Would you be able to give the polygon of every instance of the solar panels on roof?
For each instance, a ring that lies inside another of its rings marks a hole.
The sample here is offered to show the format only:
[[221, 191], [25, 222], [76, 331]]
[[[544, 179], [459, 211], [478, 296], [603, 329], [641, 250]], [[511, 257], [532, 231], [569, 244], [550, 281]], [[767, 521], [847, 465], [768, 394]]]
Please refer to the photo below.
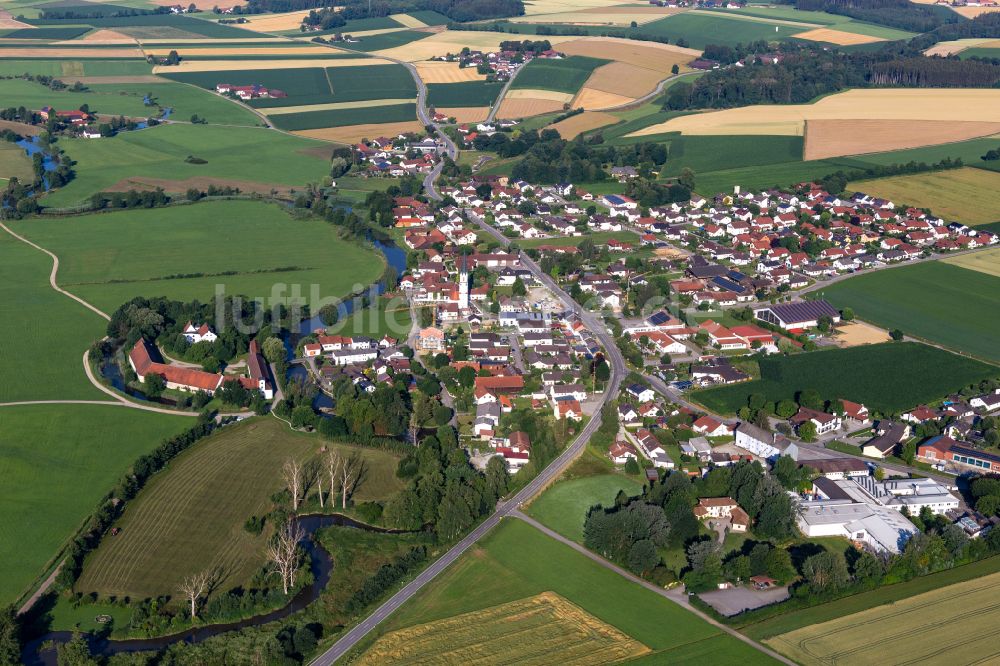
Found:
[[649, 316], [647, 320], [650, 325], [657, 326], [667, 323], [672, 319], [671, 315], [663, 311], [658, 311]]
[[822, 316], [839, 317], [839, 311], [825, 300], [816, 300], [774, 305], [767, 308], [784, 323], [791, 324], [801, 322], [818, 321]]

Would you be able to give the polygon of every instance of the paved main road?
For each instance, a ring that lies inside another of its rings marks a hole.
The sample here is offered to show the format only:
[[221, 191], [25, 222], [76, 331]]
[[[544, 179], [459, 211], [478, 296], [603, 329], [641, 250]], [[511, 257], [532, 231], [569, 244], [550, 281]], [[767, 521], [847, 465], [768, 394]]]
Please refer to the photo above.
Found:
[[464, 538], [372, 613], [338, 640], [334, 645], [312, 662], [316, 666], [329, 666], [349, 652], [369, 633], [424, 586], [436, 577], [484, 536], [504, 518], [511, 515], [526, 501], [538, 494], [552, 481], [580, 454], [601, 423], [601, 408], [617, 395], [621, 381], [625, 374], [625, 362], [612, 337], [600, 319], [583, 310], [530, 259], [522, 253], [521, 260], [567, 307], [577, 312], [585, 324], [604, 346], [606, 357], [610, 361], [611, 375], [608, 385], [598, 404], [597, 411], [573, 442], [534, 479], [512, 497], [498, 503], [496, 511], [474, 529]]

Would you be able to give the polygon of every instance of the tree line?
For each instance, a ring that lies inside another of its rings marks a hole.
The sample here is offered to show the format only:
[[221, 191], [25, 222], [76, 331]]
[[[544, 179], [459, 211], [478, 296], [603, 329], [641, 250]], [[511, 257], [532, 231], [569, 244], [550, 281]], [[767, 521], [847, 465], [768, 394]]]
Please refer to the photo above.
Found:
[[586, 142], [581, 138], [571, 141], [564, 140], [551, 130], [545, 130], [512, 169], [512, 178], [537, 183], [580, 182], [595, 182], [607, 179], [608, 175], [604, 169], [604, 165], [621, 166], [634, 166], [650, 170], [665, 163], [667, 158], [667, 148], [661, 144], [646, 142], [620, 146], [612, 146]]
[[[887, 46], [880, 51], [846, 53], [817, 46], [784, 43], [781, 47], [782, 60], [775, 64], [764, 63], [751, 56], [743, 67], [726, 67], [708, 72], [694, 82], [681, 81], [670, 88], [663, 106], [665, 110], [682, 110], [700, 108], [724, 108], [760, 104], [802, 104], [822, 95], [850, 88], [888, 86], [927, 87], [991, 87], [1000, 82], [1000, 66], [982, 61], [925, 57], [907, 47]], [[712, 47], [706, 49], [728, 58], [743, 58], [748, 49], [739, 46], [729, 50]]]
[[[524, 6], [522, 0], [380, 0], [373, 2], [366, 0], [348, 0], [342, 4], [343, 8], [339, 13], [345, 21], [357, 19], [383, 17], [393, 14], [428, 10], [437, 12], [455, 21], [461, 22], [524, 15]], [[233, 14], [256, 14], [270, 12], [279, 13], [329, 7], [327, 0], [250, 0], [245, 7], [237, 6], [233, 8]]]
[[794, 4], [798, 9], [808, 11], [819, 11], [846, 16], [862, 21], [886, 26], [912, 32], [925, 33], [945, 24], [960, 22], [960, 17], [948, 9], [913, 3], [906, 0], [795, 0], [789, 4]]

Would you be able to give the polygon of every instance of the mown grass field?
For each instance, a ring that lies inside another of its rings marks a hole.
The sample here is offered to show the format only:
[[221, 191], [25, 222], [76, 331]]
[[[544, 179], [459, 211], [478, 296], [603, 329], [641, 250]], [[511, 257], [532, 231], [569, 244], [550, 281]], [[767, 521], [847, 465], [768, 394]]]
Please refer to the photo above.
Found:
[[877, 663], [885, 660], [885, 650], [891, 646], [893, 662], [904, 663], [926, 661], [956, 663], [984, 663], [1000, 657], [993, 636], [994, 613], [997, 608], [995, 586], [1000, 580], [1000, 573], [941, 588], [890, 604], [783, 634], [765, 641], [772, 647], [800, 663]]
[[[166, 82], [164, 83], [131, 83], [89, 84], [89, 88], [96, 93], [136, 99], [141, 103], [146, 95], [151, 95], [151, 99], [162, 107], [172, 108], [171, 119], [188, 122], [194, 114], [211, 124], [219, 124], [245, 126], [259, 126], [263, 124], [261, 119], [243, 105], [188, 85]], [[156, 114], [157, 110], [155, 106], [146, 107], [146, 114]]]
[[884, 586], [879, 588], [808, 608], [798, 608], [793, 611], [752, 624], [740, 627], [741, 632], [756, 640], [762, 640], [874, 608], [892, 604], [917, 595], [947, 587], [956, 583], [987, 577], [1000, 571], [1000, 558], [994, 557], [926, 576], [921, 576], [905, 582]]
[[[169, 191], [182, 192], [192, 185], [204, 185], [205, 179], [214, 179], [238, 186], [242, 183], [301, 187], [310, 182], [320, 182], [328, 173], [329, 153], [324, 158], [309, 151], [325, 145], [321, 142], [256, 128], [171, 124], [136, 132], [127, 132], [110, 139], [60, 139], [59, 144], [76, 163], [76, 177], [67, 185], [41, 198], [44, 206], [57, 208], [79, 205], [96, 192], [108, 190], [117, 184], [133, 178], [152, 179]], [[206, 160], [206, 164], [191, 164], [184, 161], [190, 154]]]
[[8, 181], [14, 176], [22, 182], [31, 182], [34, 177], [33, 165], [23, 149], [15, 144], [4, 141], [0, 145], [0, 181]]
[[899, 413], [920, 404], [942, 398], [948, 393], [985, 378], [1000, 376], [1000, 368], [919, 343], [905, 342], [816, 351], [790, 356], [770, 357], [761, 361], [761, 379], [693, 392], [692, 398], [714, 411], [729, 414], [746, 405], [750, 394], [761, 394], [769, 401], [794, 398], [799, 391], [810, 388], [818, 391], [824, 400], [845, 399], [863, 403], [873, 411], [888, 414]]
[[270, 118], [276, 126], [289, 131], [333, 127], [340, 127], [373, 123], [392, 123], [416, 120], [416, 103], [404, 103], [381, 106], [318, 110], [275, 115]]
[[847, 186], [850, 191], [860, 191], [891, 200], [896, 204], [930, 209], [932, 213], [948, 221], [957, 221], [971, 225], [986, 224], [1000, 221], [1000, 197], [983, 196], [986, 192], [1000, 191], [1000, 172], [966, 167], [959, 169], [889, 177], [872, 180], [853, 182]]
[[[265, 514], [271, 505], [270, 496], [282, 489], [281, 466], [289, 458], [305, 461], [317, 454], [324, 441], [314, 435], [292, 432], [284, 422], [268, 415], [228, 427], [198, 443], [171, 462], [168, 470], [154, 477], [133, 502], [119, 524], [121, 534], [106, 539], [85, 563], [83, 573], [76, 585], [76, 590], [142, 598], [174, 593], [183, 576], [219, 566], [226, 576], [219, 588], [222, 592], [247, 581], [264, 562], [263, 551], [268, 532], [256, 537], [242, 529], [247, 517]], [[403, 486], [394, 476], [397, 457], [381, 451], [334, 445], [346, 455], [361, 454], [369, 470], [354, 496], [357, 500], [384, 499]]]
[[[0, 408], [0, 467], [3, 477], [3, 491], [0, 495], [0, 559], [5, 565], [0, 581], [0, 604], [12, 603], [40, 575], [47, 564], [136, 458], [152, 449], [165, 438], [180, 432], [191, 425], [192, 419], [145, 412], [124, 407], [92, 405], [38, 405]], [[35, 354], [53, 350], [36, 341]], [[62, 322], [63, 333], [72, 331], [70, 322]], [[6, 375], [6, 361], [2, 366]]]
[[1000, 362], [1000, 347], [997, 343], [996, 333], [1000, 328], [1000, 277], [939, 261], [934, 261], [880, 271], [852, 278], [824, 288], [822, 296], [838, 307], [852, 307], [858, 317], [887, 328], [899, 328], [905, 332], [969, 354]]
[[630, 495], [639, 494], [643, 485], [635, 478], [619, 474], [602, 474], [598, 475], [560, 481], [546, 490], [540, 497], [532, 502], [527, 510], [528, 514], [555, 531], [579, 543], [583, 543], [583, 526], [588, 510], [598, 504], [612, 506], [619, 491], [623, 490]]
[[428, 104], [437, 107], [452, 107], [491, 106], [495, 101], [504, 83], [488, 83], [484, 81], [470, 81], [466, 82], [439, 84], [428, 84]]
[[[105, 332], [105, 322], [90, 310], [51, 289], [48, 279], [52, 264], [50, 258], [0, 230], [0, 328], [0, 336], [4, 341], [0, 346], [0, 402], [55, 399], [77, 399], [100, 400], [105, 395], [93, 387], [83, 374], [82, 357], [85, 350]], [[0, 433], [2, 428], [6, 408], [0, 408]], [[6, 441], [0, 434], [0, 442]]]
[[[630, 663], [653, 664], [668, 660], [672, 663], [753, 664], [772, 663], [769, 658], [725, 634], [664, 598], [639, 586], [577, 553], [517, 519], [509, 519], [491, 533], [390, 618], [378, 631], [383, 632], [415, 626], [524, 599], [545, 592], [554, 592], [590, 614], [650, 648], [653, 653]], [[554, 651], [542, 656], [543, 663], [564, 663], [560, 654]], [[488, 622], [479, 626], [483, 634], [497, 632]], [[447, 636], [433, 635], [443, 649], [448, 645]]]
[[752, 21], [705, 14], [681, 13], [643, 25], [637, 32], [667, 37], [672, 44], [677, 44], [679, 39], [683, 39], [688, 47], [702, 49], [709, 44], [727, 45], [732, 46], [759, 40], [775, 41], [784, 39], [809, 28], [762, 21]]
[[567, 58], [557, 60], [535, 59], [525, 65], [514, 80], [511, 89], [534, 89], [549, 90], [567, 93], [576, 93], [583, 85], [597, 67], [607, 64], [609, 60], [580, 56], [572, 56]]
[[[341, 297], [379, 278], [384, 266], [375, 253], [354, 242], [341, 239], [336, 228], [320, 220], [295, 220], [276, 205], [250, 201], [219, 201], [147, 210], [140, 209], [103, 214], [18, 222], [16, 230], [60, 257], [60, 285], [110, 313], [133, 296], [166, 296], [177, 299], [209, 301], [220, 287], [228, 294], [263, 298], [269, 308], [273, 297], [284, 303], [296, 290], [316, 308], [323, 304], [312, 298]], [[172, 275], [203, 275], [173, 279]]]

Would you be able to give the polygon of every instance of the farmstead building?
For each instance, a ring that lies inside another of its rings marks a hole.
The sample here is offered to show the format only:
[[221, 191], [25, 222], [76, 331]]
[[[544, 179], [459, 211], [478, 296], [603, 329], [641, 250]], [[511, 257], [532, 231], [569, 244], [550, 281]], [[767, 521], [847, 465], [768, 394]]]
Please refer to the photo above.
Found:
[[840, 312], [825, 300], [817, 300], [773, 305], [758, 309], [754, 311], [755, 318], [786, 330], [815, 328], [822, 317], [830, 317], [834, 324], [840, 322]]

